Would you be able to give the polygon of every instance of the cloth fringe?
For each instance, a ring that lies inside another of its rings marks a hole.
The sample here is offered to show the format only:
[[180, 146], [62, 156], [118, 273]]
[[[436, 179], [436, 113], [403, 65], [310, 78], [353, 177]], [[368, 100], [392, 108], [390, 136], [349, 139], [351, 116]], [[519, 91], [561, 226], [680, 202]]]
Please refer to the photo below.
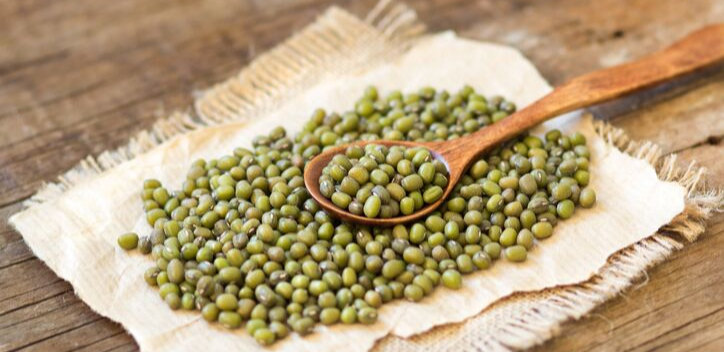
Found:
[[[393, 0], [381, 0], [369, 13], [363, 21], [334, 6], [320, 16], [316, 22], [267, 53], [259, 57], [237, 75], [201, 94], [192, 112], [173, 114], [156, 122], [151, 128], [135, 135], [125, 146], [102, 153], [96, 157], [88, 156], [53, 182], [44, 184], [24, 205], [28, 207], [58, 198], [75, 185], [89, 181], [101, 173], [135, 157], [176, 136], [200, 128], [232, 121], [249, 120], [277, 107], [280, 103], [311, 85], [333, 75], [380, 62], [407, 50], [426, 29], [412, 9]], [[678, 183], [687, 189], [686, 209], [656, 234], [615, 254], [597, 274], [585, 283], [532, 293], [519, 293], [500, 301], [463, 323], [442, 326], [409, 339], [389, 336], [378, 342], [374, 349], [378, 351], [420, 351], [465, 350], [507, 351], [527, 348], [543, 342], [557, 334], [561, 324], [570, 319], [579, 319], [597, 306], [632, 286], [636, 280], [645, 275], [647, 269], [661, 262], [688, 242], [696, 240], [705, 230], [705, 223], [714, 211], [724, 211], [724, 191], [708, 189], [705, 179], [706, 170], [692, 163], [685, 167], [678, 166], [676, 155], [662, 156], [661, 148], [650, 142], [633, 141], [621, 130], [601, 121], [596, 121], [596, 130], [606, 141], [626, 153], [653, 165], [661, 180]], [[369, 55], [354, 55], [362, 48]]]

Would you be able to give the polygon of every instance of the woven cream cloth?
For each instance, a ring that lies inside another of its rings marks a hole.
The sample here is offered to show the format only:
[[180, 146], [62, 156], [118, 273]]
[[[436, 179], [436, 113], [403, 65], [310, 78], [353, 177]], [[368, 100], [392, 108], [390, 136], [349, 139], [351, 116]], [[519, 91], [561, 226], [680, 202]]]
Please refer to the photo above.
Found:
[[116, 236], [130, 230], [143, 234], [151, 231], [144, 219], [139, 194], [142, 179], [156, 178], [175, 189], [179, 188], [186, 170], [194, 159], [218, 157], [238, 146], [250, 146], [251, 138], [281, 124], [293, 135], [316, 107], [339, 112], [349, 108], [367, 85], [374, 84], [383, 92], [395, 89], [410, 91], [427, 84], [453, 91], [468, 83], [487, 96], [497, 94], [511, 98], [522, 108], [551, 90], [531, 64], [514, 49], [457, 38], [453, 33], [421, 36], [419, 23], [407, 8], [384, 2], [364, 22], [333, 8], [318, 21], [234, 77], [198, 98], [194, 116], [176, 115], [158, 123], [153, 130], [141, 134], [126, 147], [88, 160], [39, 192], [23, 211], [10, 220], [39, 258], [74, 287], [79, 297], [97, 312], [122, 324], [134, 337], [143, 351], [211, 351], [237, 348], [247, 351], [340, 351], [363, 352], [371, 349], [403, 351], [424, 350], [501, 350], [529, 346], [549, 338], [562, 320], [579, 316], [622, 289], [646, 267], [679, 247], [680, 243], [662, 235], [650, 237], [668, 223], [668, 230], [694, 236], [699, 232], [692, 214], [703, 217], [710, 207], [692, 202], [699, 173], [692, 170], [682, 175], [674, 171], [672, 160], [654, 168], [658, 155], [655, 146], [629, 143], [619, 132], [578, 112], [558, 119], [544, 127], [583, 131], [592, 150], [591, 184], [600, 199], [593, 209], [578, 211], [572, 219], [559, 223], [552, 238], [536, 244], [525, 263], [515, 264], [500, 260], [489, 270], [466, 276], [462, 290], [454, 291], [440, 288], [419, 304], [400, 301], [382, 307], [378, 324], [322, 327], [306, 338], [294, 335], [268, 348], [260, 347], [242, 330], [230, 331], [204, 321], [197, 312], [170, 311], [159, 297], [156, 289], [144, 284], [143, 271], [154, 263], [147, 257], [117, 248]]

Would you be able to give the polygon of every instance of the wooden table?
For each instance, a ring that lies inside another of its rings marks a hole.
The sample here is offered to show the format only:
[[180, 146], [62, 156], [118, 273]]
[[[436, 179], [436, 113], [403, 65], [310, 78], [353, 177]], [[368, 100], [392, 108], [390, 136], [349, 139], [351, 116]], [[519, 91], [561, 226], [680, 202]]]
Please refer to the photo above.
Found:
[[[284, 0], [229, 1], [225, 0], [146, 1], [46, 0], [7, 0], [0, 2], [0, 351], [137, 351], [137, 345], [121, 326], [95, 314], [73, 293], [71, 286], [53, 273], [33, 255], [18, 233], [8, 227], [7, 220], [44, 181], [49, 181], [85, 157], [123, 144], [133, 133], [146, 128], [157, 118], [190, 106], [194, 90], [203, 89], [237, 72], [255, 57], [312, 21], [322, 10], [335, 3], [362, 16], [376, 1]], [[724, 19], [724, 3], [720, 0], [660, 0], [452, 1], [409, 2], [432, 30], [454, 29], [463, 36], [516, 46], [532, 60], [552, 85], [598, 67], [613, 65], [660, 48], [701, 25]], [[536, 349], [550, 351], [608, 351], [612, 350], [723, 351], [724, 343], [724, 216], [716, 215], [709, 222], [706, 234], [654, 270], [637, 287], [599, 307], [589, 317], [564, 325], [560, 336]], [[653, 106], [612, 120], [635, 138], [654, 140], [668, 152], [679, 153], [682, 164], [694, 159], [711, 170], [711, 185], [724, 187], [724, 79], [719, 75], [699, 85], [695, 89]]]

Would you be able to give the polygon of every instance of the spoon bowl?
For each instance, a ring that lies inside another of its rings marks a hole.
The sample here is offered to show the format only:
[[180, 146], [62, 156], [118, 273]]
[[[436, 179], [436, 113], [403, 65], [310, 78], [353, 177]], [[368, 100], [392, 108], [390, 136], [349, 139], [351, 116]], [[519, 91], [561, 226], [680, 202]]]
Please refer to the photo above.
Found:
[[[596, 71], [573, 79], [527, 107], [490, 126], [485, 127], [471, 134], [447, 141], [433, 142], [387, 141], [365, 141], [329, 148], [309, 161], [304, 172], [304, 182], [312, 197], [331, 215], [347, 222], [375, 226], [390, 226], [414, 221], [435, 211], [451, 193], [455, 186], [471, 164], [494, 146], [523, 132], [530, 128], [558, 115], [612, 100], [714, 65], [724, 61], [724, 24], [709, 26], [694, 32], [665, 49], [632, 62]], [[337, 154], [343, 153], [347, 147], [354, 145], [363, 146], [369, 144], [378, 144], [387, 146], [426, 147], [436, 159], [444, 163], [448, 172], [448, 184], [441, 198], [409, 215], [390, 218], [370, 218], [354, 214], [339, 208], [321, 194], [319, 180], [323, 170]]]
[[[327, 212], [344, 221], [365, 225], [389, 227], [397, 224], [410, 222], [430, 213], [440, 206], [447, 196], [451, 193], [461, 174], [454, 176], [450, 167], [444, 156], [435, 149], [441, 142], [422, 143], [405, 141], [374, 140], [376, 141], [364, 141], [333, 147], [314, 157], [307, 165], [304, 172], [304, 182], [311, 195]], [[343, 154], [347, 148], [354, 145], [363, 147], [369, 144], [383, 145], [387, 147], [397, 146], [412, 147], [424, 147], [428, 149], [436, 160], [443, 162], [448, 170], [448, 183], [440, 199], [427, 205], [411, 214], [388, 218], [369, 218], [362, 215], [357, 215], [337, 207], [332, 201], [321, 194], [319, 182], [323, 170], [332, 160], [335, 155]]]

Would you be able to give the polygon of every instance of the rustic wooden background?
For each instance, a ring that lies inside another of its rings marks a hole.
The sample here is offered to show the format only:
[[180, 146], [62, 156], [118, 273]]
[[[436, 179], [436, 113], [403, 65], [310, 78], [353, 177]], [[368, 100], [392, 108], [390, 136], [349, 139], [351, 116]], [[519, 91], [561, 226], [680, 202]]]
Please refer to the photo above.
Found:
[[[156, 1], [34, 0], [3, 0], [0, 4], [0, 351], [135, 351], [138, 345], [119, 325], [97, 315], [75, 296], [70, 285], [56, 276], [32, 254], [18, 233], [8, 227], [7, 220], [43, 181], [50, 180], [85, 157], [124, 144], [129, 137], [171, 111], [188, 109], [194, 93], [233, 74], [257, 56], [307, 24], [332, 3], [363, 16], [376, 0], [351, 1], [313, 0], [203, 0]], [[408, 1], [431, 30], [453, 29], [466, 37], [504, 43], [521, 49], [553, 84], [595, 68], [616, 64], [662, 47], [699, 26], [724, 19], [724, 0], [578, 0], [454, 1]], [[709, 220], [709, 230], [699, 240], [653, 270], [636, 288], [596, 309], [589, 317], [564, 325], [560, 336], [536, 349], [543, 351], [608, 351], [651, 350], [674, 351], [724, 351], [724, 217], [720, 214]], [[689, 92], [650, 107], [613, 119], [633, 137], [655, 140], [668, 152], [678, 152], [683, 163], [694, 160], [709, 168], [711, 185], [724, 187], [724, 79], [721, 75], [708, 79]]]

